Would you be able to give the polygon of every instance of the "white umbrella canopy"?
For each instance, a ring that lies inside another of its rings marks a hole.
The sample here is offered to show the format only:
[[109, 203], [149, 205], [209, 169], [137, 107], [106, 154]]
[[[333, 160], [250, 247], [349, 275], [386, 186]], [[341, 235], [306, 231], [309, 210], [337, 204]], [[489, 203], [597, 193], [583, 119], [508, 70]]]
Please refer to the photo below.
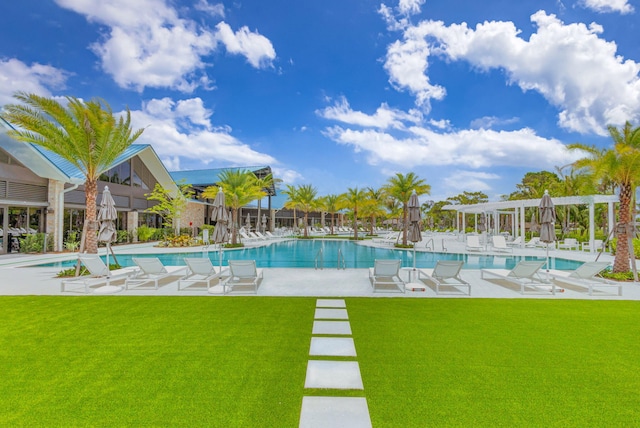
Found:
[[225, 196], [221, 186], [214, 200], [212, 209], [211, 220], [216, 222], [211, 240], [215, 243], [220, 244], [220, 268], [222, 268], [222, 244], [228, 241], [228, 225], [230, 217], [229, 212], [226, 208], [225, 203]]
[[263, 214], [262, 217], [261, 221], [262, 225], [262, 231], [264, 232], [266, 230], [267, 218], [266, 214]]
[[414, 242], [413, 253], [413, 269], [416, 270], [416, 258], [415, 243], [422, 241], [420, 226], [421, 216], [419, 199], [415, 190], [414, 190], [411, 196], [407, 205], [408, 211], [408, 217], [409, 223], [408, 236], [407, 238], [412, 242]]
[[247, 228], [248, 231], [252, 230], [251, 229], [251, 218], [250, 213], [247, 213], [246, 221], [245, 224]]
[[[117, 230], [114, 222], [117, 220], [117, 211], [115, 207], [115, 202], [112, 197], [108, 186], [105, 186], [102, 194], [102, 198], [100, 204], [100, 208], [97, 215], [97, 219], [100, 224], [98, 235], [98, 240], [101, 242], [105, 242], [107, 246], [106, 258], [107, 276], [110, 276], [109, 267], [109, 252], [112, 250], [110, 244], [116, 241], [117, 237]], [[122, 287], [109, 286], [101, 287], [101, 292], [111, 292], [120, 291]], [[114, 253], [114, 260], [117, 264], [117, 261]]]
[[540, 241], [546, 243], [546, 270], [548, 276], [549, 268], [549, 244], [556, 242], [555, 227], [556, 214], [554, 205], [546, 189], [539, 206], [540, 214]]

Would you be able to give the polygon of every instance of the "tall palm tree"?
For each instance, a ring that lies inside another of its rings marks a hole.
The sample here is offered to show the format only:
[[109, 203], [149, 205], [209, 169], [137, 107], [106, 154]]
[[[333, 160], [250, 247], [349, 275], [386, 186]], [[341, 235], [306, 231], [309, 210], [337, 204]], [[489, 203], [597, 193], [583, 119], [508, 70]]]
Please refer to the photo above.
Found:
[[293, 211], [293, 228], [297, 230], [297, 221], [296, 212], [298, 208], [300, 203], [298, 195], [298, 189], [294, 186], [290, 185], [286, 185], [286, 189], [281, 192], [288, 197], [283, 205], [285, 209], [289, 209]]
[[[277, 178], [274, 178], [272, 174], [269, 174], [262, 178], [257, 178], [257, 185], [261, 186], [261, 187], [267, 194], [269, 194], [265, 191], [273, 186], [277, 186], [282, 180]], [[258, 199], [257, 223], [261, 221], [261, 205], [262, 199]]]
[[336, 234], [334, 233], [335, 221], [335, 214], [339, 211], [344, 207], [344, 200], [343, 195], [330, 194], [322, 198], [322, 204], [323, 208], [327, 213], [331, 214], [331, 235]]
[[347, 192], [344, 196], [345, 203], [347, 207], [351, 209], [353, 214], [353, 221], [354, 239], [357, 240], [358, 238], [358, 212], [359, 208], [363, 205], [366, 199], [366, 194], [364, 190], [361, 190], [356, 187], [354, 188], [348, 188]]
[[619, 129], [613, 126], [608, 126], [609, 133], [614, 143], [613, 148], [601, 150], [595, 147], [577, 143], [569, 145], [569, 149], [586, 151], [587, 156], [575, 162], [575, 168], [583, 168], [592, 173], [595, 180], [607, 178], [619, 188], [619, 227], [616, 228], [618, 237], [613, 269], [614, 272], [629, 272], [630, 251], [634, 250], [629, 248], [629, 234], [634, 232], [633, 219], [631, 210], [636, 187], [640, 182], [640, 127], [633, 128], [627, 121], [623, 128]]
[[317, 196], [317, 189], [311, 185], [299, 185], [296, 191], [297, 199], [297, 205], [300, 210], [304, 212], [304, 238], [308, 237], [308, 216], [309, 212], [316, 210], [320, 207], [320, 202]]
[[363, 208], [363, 215], [370, 217], [370, 235], [375, 235], [374, 228], [376, 226], [377, 218], [384, 216], [386, 212], [384, 206], [386, 195], [382, 189], [375, 189], [369, 186], [366, 190], [366, 201]]
[[410, 172], [405, 175], [398, 173], [394, 176], [389, 178], [386, 185], [382, 187], [388, 194], [398, 200], [402, 205], [403, 231], [403, 245], [407, 246], [407, 235], [408, 225], [407, 216], [408, 212], [407, 205], [414, 189], [418, 195], [429, 194], [432, 187], [426, 183], [425, 180], [418, 178], [418, 176], [412, 172]]
[[4, 106], [3, 118], [18, 128], [9, 131], [9, 135], [20, 141], [37, 144], [67, 160], [84, 174], [85, 182], [86, 212], [84, 236], [86, 252], [97, 253], [96, 214], [97, 209], [98, 179], [102, 173], [108, 170], [114, 162], [142, 133], [145, 129], [131, 130], [130, 110], [126, 109], [125, 117], [115, 118], [109, 105], [103, 100], [96, 98], [86, 102], [71, 96], [66, 97], [66, 106], [53, 99], [23, 92], [18, 92], [13, 96], [22, 104], [9, 104]]
[[[217, 184], [222, 188], [225, 195], [225, 202], [227, 206], [231, 207], [232, 213], [232, 220], [231, 245], [237, 244], [237, 235], [238, 213], [241, 208], [255, 200], [263, 198], [266, 194], [263, 189], [254, 173], [248, 170], [233, 170], [229, 169], [222, 172], [219, 176], [219, 180]], [[214, 199], [218, 190], [218, 186], [209, 186], [203, 191], [202, 196], [209, 199]]]

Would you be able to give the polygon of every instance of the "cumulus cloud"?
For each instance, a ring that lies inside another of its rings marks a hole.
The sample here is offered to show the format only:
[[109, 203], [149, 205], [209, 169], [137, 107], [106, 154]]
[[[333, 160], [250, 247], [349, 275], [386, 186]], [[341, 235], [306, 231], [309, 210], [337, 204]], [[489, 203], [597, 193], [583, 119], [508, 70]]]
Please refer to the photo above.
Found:
[[640, 118], [640, 64], [617, 55], [617, 45], [599, 37], [603, 30], [598, 24], [586, 25], [582, 23], [565, 24], [554, 15], [539, 11], [530, 17], [538, 29], [526, 40], [520, 37], [520, 32], [512, 22], [493, 21], [482, 23], [471, 29], [466, 23], [447, 25], [440, 21], [425, 21], [405, 29], [402, 41], [397, 41], [388, 47], [385, 66], [391, 81], [399, 89], [406, 89], [416, 96], [416, 104], [428, 108], [430, 99], [442, 99], [445, 95], [444, 89], [430, 83], [427, 72], [430, 57], [440, 57], [450, 61], [466, 61], [479, 70], [499, 69], [504, 71], [510, 83], [518, 85], [524, 91], [534, 90], [559, 109], [558, 122], [560, 126], [573, 131], [606, 135], [606, 124], [620, 125], [627, 120], [636, 121]]
[[141, 110], [131, 110], [132, 124], [134, 128], [145, 128], [144, 132], [137, 142], [151, 144], [161, 159], [174, 169], [179, 169], [180, 159], [187, 159], [201, 162], [204, 166], [213, 163], [216, 167], [223, 166], [233, 166], [271, 164], [277, 163], [276, 159], [267, 154], [259, 152], [232, 136], [230, 127], [216, 127], [211, 124], [210, 117], [213, 113], [205, 108], [200, 98], [195, 98], [177, 101], [167, 98], [149, 100], [143, 104]]
[[[145, 87], [168, 88], [189, 93], [199, 87], [209, 89], [213, 86], [204, 69], [208, 66], [204, 58], [216, 50], [220, 41], [227, 45], [227, 36], [200, 26], [194, 21], [181, 18], [176, 10], [161, 0], [114, 0], [107, 2], [99, 0], [55, 0], [60, 6], [86, 16], [87, 20], [108, 27], [101, 40], [91, 45], [91, 49], [99, 56], [103, 70], [112, 76], [118, 86], [142, 91]], [[233, 52], [244, 55], [255, 68], [269, 63], [275, 56], [272, 45], [264, 36], [250, 32], [244, 27], [237, 33], [233, 33], [228, 25], [224, 24], [238, 40], [239, 49]], [[221, 16], [224, 12], [222, 5], [212, 5], [202, 0], [194, 6], [210, 14], [216, 13]]]
[[633, 13], [634, 9], [628, 2], [628, 0], [583, 0], [579, 3], [584, 7], [593, 10], [599, 13], [617, 13], [626, 14]]
[[406, 135], [399, 136], [377, 130], [356, 130], [333, 125], [325, 131], [326, 135], [338, 143], [352, 147], [356, 153], [365, 153], [369, 164], [374, 165], [389, 163], [408, 167], [453, 165], [474, 168], [481, 168], [501, 166], [550, 168], [572, 162], [576, 157], [576, 153], [570, 153], [560, 141], [537, 136], [533, 130], [526, 128], [514, 131], [474, 130], [465, 130], [441, 133], [423, 127], [411, 127]]
[[216, 26], [217, 30], [216, 39], [225, 45], [227, 52], [234, 54], [239, 54], [245, 56], [250, 64], [256, 68], [263, 68], [271, 65], [276, 56], [275, 50], [269, 40], [265, 37], [256, 32], [252, 32], [245, 26], [234, 32], [228, 24], [221, 22]]
[[448, 176], [443, 179], [443, 184], [448, 188], [454, 191], [487, 192], [486, 191], [491, 191], [492, 187], [488, 182], [500, 179], [499, 175], [492, 173], [461, 170], [455, 170]]
[[476, 129], [481, 128], [486, 129], [490, 129], [496, 127], [506, 125], [510, 125], [519, 122], [519, 118], [515, 117], [509, 118], [501, 118], [494, 116], [485, 116], [480, 118], [475, 119], [470, 123], [470, 127]]
[[200, 0], [193, 6], [196, 10], [204, 12], [214, 17], [218, 17], [225, 18], [225, 11], [223, 3], [214, 4], [210, 4], [205, 0]]
[[17, 59], [0, 59], [0, 106], [10, 103], [15, 103], [16, 99], [12, 96], [18, 91], [22, 91], [30, 93], [34, 93], [43, 96], [51, 96], [50, 90], [55, 89], [64, 89], [70, 73], [52, 66], [35, 63], [28, 65]]
[[405, 129], [405, 121], [411, 122], [418, 125], [422, 120], [422, 114], [416, 110], [410, 110], [408, 113], [397, 109], [390, 108], [386, 103], [382, 103], [373, 115], [368, 115], [362, 112], [352, 110], [348, 102], [345, 97], [340, 97], [333, 106], [326, 107], [324, 110], [317, 110], [316, 113], [323, 118], [333, 120], [352, 125], [367, 127], [373, 127], [381, 129], [386, 129], [390, 128]]

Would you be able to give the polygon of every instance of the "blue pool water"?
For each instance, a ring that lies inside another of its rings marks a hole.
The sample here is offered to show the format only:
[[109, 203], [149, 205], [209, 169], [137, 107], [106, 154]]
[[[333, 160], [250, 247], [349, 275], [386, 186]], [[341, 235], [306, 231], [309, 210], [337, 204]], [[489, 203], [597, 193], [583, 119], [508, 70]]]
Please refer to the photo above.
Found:
[[[292, 240], [290, 241], [276, 242], [266, 246], [228, 250], [223, 251], [223, 265], [228, 265], [228, 260], [256, 260], [257, 267], [274, 268], [278, 267], [297, 268], [314, 268], [316, 256], [322, 248], [325, 268], [337, 268], [338, 250], [343, 254], [346, 268], [365, 268], [372, 267], [375, 259], [402, 259], [402, 266], [413, 267], [413, 250], [407, 250], [362, 246], [350, 241], [310, 240]], [[506, 255], [440, 253], [417, 251], [416, 256], [416, 266], [420, 268], [433, 268], [438, 260], [463, 260], [465, 269], [499, 268], [512, 269], [520, 260], [545, 260], [544, 256], [537, 257]], [[211, 250], [206, 253], [201, 252], [150, 254], [141, 255], [119, 254], [116, 247], [115, 251], [118, 263], [123, 267], [135, 266], [131, 257], [158, 257], [166, 266], [184, 266], [184, 257], [199, 257], [208, 256], [215, 266], [219, 264], [219, 251]], [[550, 269], [572, 270], [580, 266], [582, 262], [550, 257]], [[71, 261], [45, 264], [38, 266], [70, 267], [75, 265], [75, 259]]]

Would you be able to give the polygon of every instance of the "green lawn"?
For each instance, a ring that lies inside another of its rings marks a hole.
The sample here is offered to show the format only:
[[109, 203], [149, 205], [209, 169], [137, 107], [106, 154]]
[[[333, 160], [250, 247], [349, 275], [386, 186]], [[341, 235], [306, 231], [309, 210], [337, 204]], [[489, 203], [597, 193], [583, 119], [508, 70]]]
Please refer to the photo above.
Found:
[[[152, 426], [297, 427], [303, 394], [325, 394], [303, 389], [316, 298], [204, 297], [29, 297], [0, 297], [0, 426]], [[346, 300], [365, 390], [347, 394], [366, 396], [374, 427], [471, 426], [640, 426], [640, 371], [637, 367], [640, 356], [640, 302], [594, 301], [351, 298]]]

